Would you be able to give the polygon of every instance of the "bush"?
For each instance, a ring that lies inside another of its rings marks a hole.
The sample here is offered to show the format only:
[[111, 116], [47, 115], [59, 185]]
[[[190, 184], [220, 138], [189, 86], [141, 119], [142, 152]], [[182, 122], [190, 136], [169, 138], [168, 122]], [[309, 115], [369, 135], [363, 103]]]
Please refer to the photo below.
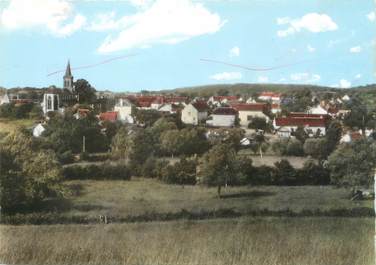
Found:
[[286, 151], [286, 155], [291, 156], [303, 156], [304, 154], [303, 145], [299, 140], [291, 139], [290, 140], [287, 145]]
[[321, 164], [317, 164], [314, 160], [307, 160], [304, 164], [303, 168], [300, 169], [298, 173], [298, 179], [297, 181], [299, 185], [328, 185], [330, 182], [330, 177], [329, 170], [325, 169]]
[[274, 184], [283, 185], [296, 185], [297, 172], [294, 167], [290, 164], [288, 160], [283, 159], [280, 161], [275, 163], [275, 168], [273, 176], [273, 182]]
[[129, 180], [131, 177], [131, 173], [129, 169], [125, 165], [121, 164], [116, 165], [108, 164], [104, 164], [100, 165], [94, 165], [80, 166], [76, 165], [63, 168], [63, 174], [66, 179], [102, 179], [102, 180], [106, 179]]
[[256, 166], [250, 184], [263, 185], [272, 185], [273, 183], [273, 176], [275, 169], [272, 167], [264, 165], [258, 167], [257, 168]]
[[70, 150], [63, 153], [59, 154], [57, 154], [57, 157], [60, 163], [65, 164], [73, 163], [75, 159], [74, 160], [74, 156], [73, 154]]
[[195, 160], [188, 160], [183, 158], [178, 162], [173, 165], [169, 165], [162, 170], [161, 175], [161, 180], [167, 183], [173, 184], [192, 185], [196, 184], [196, 173], [197, 161]]

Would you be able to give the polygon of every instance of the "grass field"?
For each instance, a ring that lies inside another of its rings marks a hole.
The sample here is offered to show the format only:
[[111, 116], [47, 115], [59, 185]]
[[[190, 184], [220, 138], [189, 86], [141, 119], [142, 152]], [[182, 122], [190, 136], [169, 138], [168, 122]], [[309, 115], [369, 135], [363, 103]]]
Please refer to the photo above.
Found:
[[35, 123], [35, 121], [30, 119], [17, 119], [13, 120], [2, 118], [0, 118], [0, 133], [8, 133], [14, 131], [16, 128], [21, 126], [30, 127]]
[[210, 188], [198, 186], [188, 186], [168, 185], [153, 179], [134, 178], [130, 181], [70, 181], [65, 183], [78, 191], [69, 198], [70, 205], [64, 215], [92, 216], [105, 215], [116, 217], [122, 217], [138, 215], [149, 213], [174, 213], [179, 212], [183, 209], [191, 212], [210, 211], [221, 209], [231, 209], [241, 213], [253, 210], [267, 209], [271, 211], [276, 211], [289, 209], [295, 212], [300, 212], [304, 210], [313, 210], [317, 209], [323, 211], [334, 209], [351, 209], [361, 207], [373, 208], [373, 201], [349, 201], [349, 190], [327, 186], [302, 186], [292, 187], [284, 186], [228, 187], [224, 189], [222, 198], [218, 198], [216, 188]]
[[110, 265], [114, 264], [127, 265], [252, 265], [359, 265], [371, 265], [375, 262], [373, 241], [374, 237], [374, 219], [370, 218], [242, 218], [234, 219], [203, 221], [182, 221], [178, 222], [94, 225], [19, 226], [0, 226], [1, 241], [0, 250], [0, 263], [11, 264], [36, 264], [40, 265], [57, 264], [73, 264]]

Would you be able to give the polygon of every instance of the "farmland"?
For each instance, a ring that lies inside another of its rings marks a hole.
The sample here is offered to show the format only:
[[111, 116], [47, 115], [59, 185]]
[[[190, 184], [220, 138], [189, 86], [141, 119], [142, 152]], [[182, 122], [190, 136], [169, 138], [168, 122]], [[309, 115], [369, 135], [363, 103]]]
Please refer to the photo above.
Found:
[[2, 238], [0, 248], [0, 263], [13, 264], [114, 264], [134, 265], [138, 264], [151, 265], [190, 265], [196, 264], [239, 265], [243, 264], [274, 265], [308, 264], [312, 265], [335, 264], [369, 265], [374, 264], [374, 249], [373, 245], [374, 225], [374, 218], [316, 218], [246, 218], [204, 221], [189, 221], [124, 224], [94, 225], [12, 226], [1, 226], [0, 231]]

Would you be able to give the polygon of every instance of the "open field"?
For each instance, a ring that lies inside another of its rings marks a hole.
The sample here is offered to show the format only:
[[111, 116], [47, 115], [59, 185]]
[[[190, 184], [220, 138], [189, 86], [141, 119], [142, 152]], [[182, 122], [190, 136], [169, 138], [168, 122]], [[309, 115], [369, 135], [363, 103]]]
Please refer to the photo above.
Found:
[[7, 133], [11, 132], [16, 129], [16, 128], [21, 126], [30, 127], [35, 123], [35, 121], [30, 119], [16, 119], [12, 120], [3, 118], [0, 118], [0, 133]]
[[241, 218], [234, 219], [203, 221], [155, 222], [147, 223], [98, 225], [14, 226], [0, 226], [1, 241], [0, 250], [0, 263], [13, 264], [36, 264], [40, 265], [55, 264], [85, 264], [163, 265], [243, 265], [247, 264], [268, 265], [341, 265], [347, 264], [356, 265], [374, 265], [374, 219], [370, 218]]
[[77, 193], [68, 198], [71, 203], [64, 213], [68, 215], [94, 217], [101, 215], [107, 215], [111, 217], [117, 217], [136, 216], [151, 213], [174, 213], [186, 210], [190, 212], [213, 211], [224, 209], [230, 209], [240, 213], [265, 209], [272, 211], [290, 210], [298, 213], [304, 210], [314, 210], [327, 211], [335, 209], [351, 209], [363, 207], [373, 208], [373, 201], [349, 201], [349, 190], [327, 186], [256, 186], [228, 187], [224, 189], [222, 198], [218, 198], [216, 188], [210, 188], [198, 186], [190, 186], [168, 185], [153, 179], [134, 178], [130, 181], [95, 181], [91, 180], [66, 182], [66, 184], [75, 189]]

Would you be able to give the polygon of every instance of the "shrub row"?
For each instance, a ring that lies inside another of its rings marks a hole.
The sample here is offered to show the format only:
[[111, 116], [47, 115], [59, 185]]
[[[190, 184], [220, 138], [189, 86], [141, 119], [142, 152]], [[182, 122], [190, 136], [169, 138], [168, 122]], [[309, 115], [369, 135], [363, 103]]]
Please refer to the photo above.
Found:
[[131, 177], [131, 173], [129, 169], [125, 165], [121, 164], [113, 164], [105, 163], [98, 165], [94, 164], [82, 166], [78, 165], [74, 165], [65, 167], [63, 171], [63, 174], [66, 179], [87, 179], [104, 180], [108, 179], [129, 180]]
[[[244, 216], [261, 217], [345, 217], [374, 217], [375, 213], [372, 208], [360, 207], [359, 208], [347, 209], [337, 209], [325, 210], [315, 209], [311, 210], [307, 209], [297, 212], [287, 208], [279, 211], [273, 211], [266, 209], [252, 210], [245, 212], [239, 212], [233, 209], [221, 209], [210, 211], [203, 210], [198, 212], [191, 212], [183, 209], [179, 212], [171, 213], [157, 213], [153, 212], [135, 216], [118, 217], [114, 216], [109, 216], [108, 221], [112, 223], [125, 223], [140, 222], [163, 221], [170, 221], [182, 219], [191, 220], [200, 220], [220, 218], [231, 218]], [[31, 225], [74, 224], [88, 224], [99, 223], [99, 217], [89, 216], [69, 216], [53, 213], [34, 213], [30, 214], [3, 215], [1, 219], [2, 224], [20, 225], [27, 224]]]

